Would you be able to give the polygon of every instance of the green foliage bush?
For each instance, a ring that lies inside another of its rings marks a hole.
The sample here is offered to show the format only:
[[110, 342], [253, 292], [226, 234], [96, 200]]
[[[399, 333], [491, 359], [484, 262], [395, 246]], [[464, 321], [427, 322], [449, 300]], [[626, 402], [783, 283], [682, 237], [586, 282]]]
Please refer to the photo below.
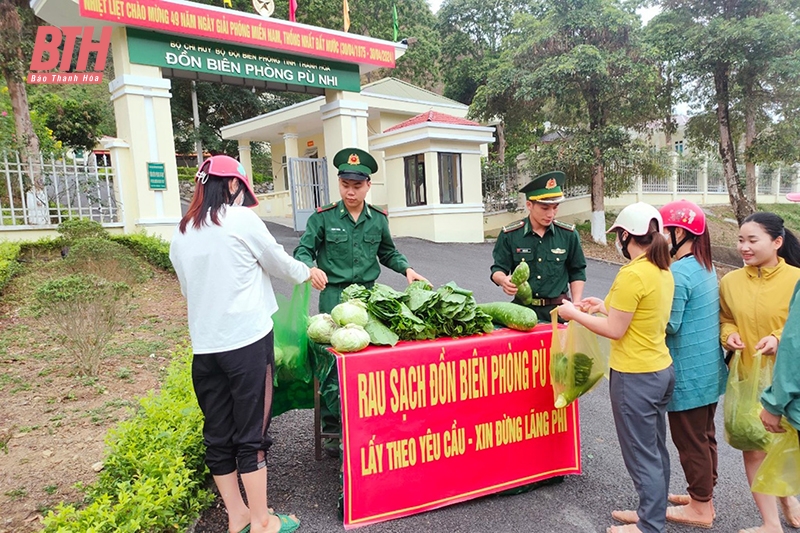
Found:
[[128, 308], [126, 297], [130, 291], [130, 287], [124, 283], [112, 283], [97, 276], [85, 275], [72, 275], [49, 280], [39, 287], [34, 294], [39, 309], [42, 313], [43, 319], [50, 322], [66, 353], [71, 356], [79, 371], [90, 376], [97, 375], [100, 362], [104, 355], [104, 350], [114, 333], [121, 327], [121, 319]]
[[65, 263], [68, 269], [77, 274], [85, 274], [98, 276], [111, 282], [121, 282], [129, 284], [145, 282], [152, 274], [141, 262], [128, 247], [105, 238], [95, 237], [86, 237], [75, 240], [67, 255]]
[[70, 219], [64, 221], [59, 224], [57, 230], [69, 244], [79, 239], [91, 237], [98, 238], [108, 238], [109, 234], [100, 223], [89, 219]]
[[191, 349], [185, 348], [177, 353], [169, 368], [166, 379], [159, 394], [152, 392], [140, 401], [140, 408], [132, 418], [117, 425], [106, 437], [107, 455], [99, 480], [86, 492], [89, 502], [82, 510], [71, 504], [60, 504], [45, 516], [43, 533], [98, 533], [155, 531], [183, 531], [213, 500], [213, 496], [204, 486], [206, 475], [202, 434], [203, 418], [194, 395], [191, 380]]
[[123, 235], [115, 235], [111, 237], [112, 240], [126, 246], [133, 251], [143, 257], [152, 265], [167, 271], [175, 273], [169, 255], [170, 243], [156, 236], [149, 235], [143, 232], [139, 233]]
[[2, 241], [0, 244], [0, 294], [14, 275], [19, 269], [19, 264], [17, 259], [20, 254], [20, 244], [16, 242]]

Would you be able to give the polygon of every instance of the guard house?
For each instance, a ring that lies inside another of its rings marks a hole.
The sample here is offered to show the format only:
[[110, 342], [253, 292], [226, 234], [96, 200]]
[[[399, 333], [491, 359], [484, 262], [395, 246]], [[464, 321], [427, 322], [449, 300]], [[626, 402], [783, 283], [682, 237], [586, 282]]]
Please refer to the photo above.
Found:
[[[378, 162], [380, 169], [372, 178], [372, 186], [367, 201], [386, 208], [389, 214], [389, 224], [393, 235], [418, 237], [437, 242], [482, 242], [484, 228], [481, 180], [481, 156], [486, 155], [487, 143], [494, 141], [492, 129], [466, 119], [468, 106], [397, 79], [386, 78], [362, 87], [360, 94], [348, 94], [353, 125], [358, 117], [366, 121], [368, 149]], [[320, 205], [339, 199], [337, 175], [326, 162], [342, 147], [341, 143], [330, 146], [326, 121], [331, 108], [325, 97], [320, 97], [222, 128], [223, 138], [239, 140], [240, 150], [248, 151], [251, 141], [270, 142], [272, 151], [275, 192], [259, 196], [259, 214], [264, 217], [284, 217], [292, 219], [296, 230], [303, 231], [308, 216]]]
[[[170, 239], [181, 213], [170, 103], [171, 78], [184, 78], [264, 89], [292, 91], [321, 95], [316, 99], [314, 143], [333, 153], [349, 145], [367, 149], [370, 132], [378, 132], [430, 107], [417, 102], [412, 112], [397, 116], [391, 124], [377, 124], [375, 131], [368, 128], [369, 108], [361, 96], [361, 76], [378, 68], [394, 68], [396, 59], [404, 53], [407, 45], [262, 16], [183, 0], [118, 0], [109, 3], [96, 0], [30, 0], [36, 16], [58, 27], [79, 26], [94, 32], [95, 49], [108, 47], [113, 51], [114, 75], [108, 86], [115, 113], [118, 138], [108, 140], [104, 147], [109, 151], [113, 170], [107, 182], [114, 220], [103, 225], [127, 233], [143, 230]], [[19, 217], [27, 222], [6, 233], [13, 239], [38, 237], [56, 230], [52, 212], [40, 217], [24, 214]], [[303, 122], [294, 120], [292, 109], [284, 110], [283, 121], [298, 126], [297, 133], [281, 126], [280, 146], [307, 129]], [[291, 148], [276, 157], [306, 155], [307, 142], [304, 134], [302, 150], [299, 142], [285, 144]], [[317, 181], [329, 174], [334, 181], [337, 175], [324, 167], [325, 159], [314, 170]], [[250, 168], [249, 143], [241, 142], [240, 161]], [[57, 218], [86, 215], [70, 208], [59, 211]], [[30, 207], [47, 210], [47, 201]], [[442, 110], [453, 110], [442, 100]], [[318, 196], [331, 187], [318, 189]]]

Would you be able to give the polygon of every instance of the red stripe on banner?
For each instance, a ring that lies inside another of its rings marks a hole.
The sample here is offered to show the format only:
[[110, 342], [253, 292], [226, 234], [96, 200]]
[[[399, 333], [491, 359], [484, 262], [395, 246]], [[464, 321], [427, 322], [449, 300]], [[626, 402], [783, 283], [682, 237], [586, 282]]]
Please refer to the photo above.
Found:
[[79, 0], [80, 16], [136, 27], [248, 45], [353, 63], [364, 63], [391, 68], [395, 66], [395, 48], [390, 44], [367, 38], [351, 38], [320, 28], [265, 18], [220, 8], [206, 7], [191, 3], [165, 0]]

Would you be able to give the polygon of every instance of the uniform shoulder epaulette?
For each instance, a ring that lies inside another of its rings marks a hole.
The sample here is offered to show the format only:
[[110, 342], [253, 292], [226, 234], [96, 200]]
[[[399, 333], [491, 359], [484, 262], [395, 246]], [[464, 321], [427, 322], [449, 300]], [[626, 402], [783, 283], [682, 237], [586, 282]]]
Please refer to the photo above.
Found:
[[508, 233], [517, 230], [525, 226], [525, 222], [524, 220], [520, 220], [513, 223], [503, 227], [502, 230], [504, 233]]
[[573, 231], [575, 230], [575, 226], [570, 224], [565, 223], [557, 220], [552, 221], [556, 226], [569, 231]]
[[338, 202], [334, 202], [327, 205], [319, 207], [316, 210], [317, 213], [321, 213], [327, 211], [336, 207], [337, 203]]
[[386, 210], [371, 204], [368, 204], [369, 207], [378, 212], [388, 217], [388, 211]]

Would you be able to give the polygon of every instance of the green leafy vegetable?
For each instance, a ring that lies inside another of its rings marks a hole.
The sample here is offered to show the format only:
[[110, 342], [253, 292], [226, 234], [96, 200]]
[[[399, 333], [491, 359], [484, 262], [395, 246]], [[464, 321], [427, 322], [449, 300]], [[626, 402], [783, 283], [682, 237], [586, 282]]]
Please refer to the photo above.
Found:
[[355, 352], [359, 351], [367, 347], [370, 342], [370, 336], [361, 325], [353, 324], [348, 324], [343, 327], [336, 330], [331, 337], [331, 343], [334, 349], [340, 353]]
[[324, 313], [322, 314], [314, 315], [309, 320], [309, 324], [307, 328], [308, 337], [314, 342], [322, 344], [330, 344], [330, 338], [333, 332], [339, 327], [329, 314]]
[[349, 300], [334, 307], [331, 312], [331, 316], [335, 323], [341, 326], [349, 324], [356, 324], [363, 327], [367, 324], [368, 319], [367, 308], [363, 301], [357, 300]]

